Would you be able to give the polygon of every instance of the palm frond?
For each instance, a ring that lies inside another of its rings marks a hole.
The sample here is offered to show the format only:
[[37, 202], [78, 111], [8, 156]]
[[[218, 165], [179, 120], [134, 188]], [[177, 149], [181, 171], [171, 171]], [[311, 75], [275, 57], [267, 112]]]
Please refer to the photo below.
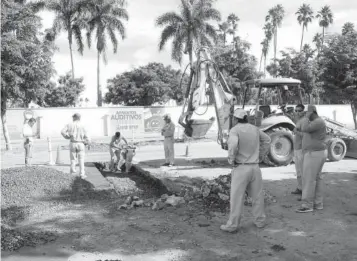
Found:
[[118, 32], [122, 39], [125, 39], [126, 35], [125, 28], [121, 21], [116, 17], [114, 17], [110, 15], [103, 15], [102, 18], [103, 21], [105, 21], [106, 27], [109, 27], [113, 29], [113, 28], [117, 29]]
[[80, 26], [78, 24], [74, 24], [72, 28], [72, 31], [75, 37], [78, 48], [78, 52], [82, 55], [83, 55], [84, 44], [83, 43], [82, 32]]
[[111, 41], [113, 45], [113, 52], [116, 53], [117, 51], [118, 44], [118, 40], [117, 39], [114, 31], [113, 28], [109, 27], [106, 28], [109, 35]]
[[127, 10], [123, 8], [114, 8], [112, 12], [117, 18], [127, 20], [129, 19], [129, 16]]
[[183, 48], [186, 36], [185, 38], [185, 36], [182, 32], [177, 34], [176, 34], [172, 43], [172, 49], [171, 56], [173, 60], [178, 62], [180, 65], [182, 61]]
[[169, 26], [165, 27], [161, 34], [159, 46], [159, 50], [163, 50], [164, 47], [168, 40], [176, 35], [177, 31], [177, 26], [173, 25], [167, 25]]
[[174, 12], [168, 12], [158, 17], [156, 21], [156, 25], [161, 26], [169, 24], [169, 25], [178, 23], [182, 23], [183, 21], [181, 17], [177, 14]]

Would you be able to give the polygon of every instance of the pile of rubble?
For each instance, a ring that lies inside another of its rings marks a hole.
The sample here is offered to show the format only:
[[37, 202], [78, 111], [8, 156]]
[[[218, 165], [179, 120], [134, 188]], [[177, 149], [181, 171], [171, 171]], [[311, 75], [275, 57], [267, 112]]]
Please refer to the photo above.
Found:
[[[171, 195], [163, 194], [160, 198], [155, 201], [147, 201], [141, 200], [137, 197], [128, 197], [125, 203], [118, 208], [120, 209], [130, 209], [143, 206], [150, 207], [154, 210], [158, 210], [163, 209], [166, 205], [177, 206], [187, 203], [191, 203], [196, 201], [203, 202], [204, 205], [210, 208], [217, 208], [223, 210], [229, 209], [230, 189], [231, 175], [222, 175], [213, 180], [206, 180], [199, 178], [195, 178], [181, 177], [168, 179], [168, 178], [161, 180]], [[265, 203], [268, 204], [275, 203], [276, 199], [267, 191], [263, 189]], [[245, 200], [244, 204], [248, 206], [252, 206], [252, 199], [246, 192], [245, 196]]]

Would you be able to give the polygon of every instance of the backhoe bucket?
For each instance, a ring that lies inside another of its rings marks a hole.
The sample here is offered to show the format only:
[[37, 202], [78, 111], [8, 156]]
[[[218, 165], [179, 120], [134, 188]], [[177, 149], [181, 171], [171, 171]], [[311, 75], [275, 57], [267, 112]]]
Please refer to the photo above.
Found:
[[190, 120], [186, 126], [183, 127], [185, 128], [184, 132], [186, 136], [194, 138], [201, 138], [205, 136], [213, 124], [214, 120], [210, 120], [194, 119], [195, 120]]

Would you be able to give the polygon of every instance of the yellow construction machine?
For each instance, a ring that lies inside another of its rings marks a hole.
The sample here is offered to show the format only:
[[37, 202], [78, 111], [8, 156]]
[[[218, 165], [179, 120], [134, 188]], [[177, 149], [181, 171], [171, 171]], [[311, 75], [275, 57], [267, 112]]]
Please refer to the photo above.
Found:
[[[295, 104], [302, 103], [302, 90], [300, 80], [288, 78], [273, 78], [269, 79], [262, 79], [250, 80], [242, 83], [241, 89], [243, 92], [243, 108], [245, 108], [248, 99], [255, 107], [248, 111], [248, 118], [249, 122], [257, 126], [271, 137], [272, 141], [268, 154], [264, 161], [267, 165], [276, 166], [289, 165], [293, 159], [293, 131], [295, 127], [294, 118], [294, 107], [286, 104]], [[194, 119], [194, 113], [200, 106], [207, 102], [206, 98], [208, 92], [213, 100], [217, 120], [218, 132], [217, 140], [222, 149], [228, 150], [227, 142], [229, 131], [232, 127], [232, 116], [236, 105], [239, 98], [228, 85], [218, 67], [211, 58], [207, 48], [200, 48], [197, 53], [197, 60], [190, 75], [189, 84], [186, 90], [184, 103], [179, 121], [179, 124], [184, 127], [184, 132], [187, 137], [196, 138], [204, 137], [215, 121], [215, 118], [207, 119]], [[329, 147], [329, 159], [334, 161], [341, 160], [346, 154], [353, 155], [357, 154], [347, 149], [353, 150], [357, 143], [357, 133], [344, 127], [338, 123], [330, 121], [326, 121], [328, 127], [329, 135], [326, 141]], [[279, 104], [278, 108], [274, 111], [271, 104]], [[270, 99], [266, 98], [268, 92]], [[339, 135], [337, 135], [337, 129], [339, 129]], [[344, 142], [348, 139], [348, 145]], [[274, 101], [271, 97], [275, 97]], [[257, 94], [252, 96], [253, 93]]]

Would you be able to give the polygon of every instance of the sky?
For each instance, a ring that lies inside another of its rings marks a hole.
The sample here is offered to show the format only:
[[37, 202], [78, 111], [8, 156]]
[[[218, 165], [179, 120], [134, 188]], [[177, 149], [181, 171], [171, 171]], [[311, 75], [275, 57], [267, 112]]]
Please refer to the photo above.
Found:
[[[299, 50], [301, 35], [301, 27], [298, 23], [295, 14], [299, 7], [304, 3], [310, 4], [315, 13], [325, 5], [329, 5], [334, 15], [334, 23], [327, 29], [327, 33], [340, 32], [343, 24], [348, 21], [354, 23], [357, 29], [357, 0], [312, 0], [308, 1], [294, 0], [217, 0], [214, 7], [219, 10], [224, 20], [230, 13], [234, 13], [240, 18], [237, 35], [251, 43], [250, 53], [259, 58], [261, 53], [261, 42], [264, 37], [263, 28], [265, 21], [265, 17], [269, 9], [278, 4], [282, 4], [285, 10], [285, 16], [281, 27], [278, 32], [278, 51], [291, 47]], [[101, 68], [100, 81], [105, 94], [107, 80], [119, 74], [152, 62], [159, 62], [180, 69], [180, 65], [171, 60], [171, 51], [169, 43], [163, 51], [159, 52], [158, 45], [162, 28], [155, 27], [155, 19], [162, 14], [169, 11], [177, 11], [181, 0], [127, 0], [128, 4], [127, 9], [130, 17], [128, 22], [124, 22], [126, 29], [126, 40], [119, 40], [118, 51], [114, 55], [111, 43], [108, 44], [107, 57], [108, 62], [106, 66], [101, 59]], [[94, 105], [96, 101], [97, 63], [97, 55], [94, 47], [89, 50], [86, 46], [82, 57], [78, 52], [74, 51], [75, 77], [83, 77], [86, 88], [81, 97], [90, 99], [89, 103]], [[70, 71], [71, 67], [68, 41], [64, 31], [56, 40], [56, 44], [59, 49], [54, 56], [53, 61], [57, 73], [56, 77]], [[304, 36], [304, 42], [313, 45], [312, 39], [315, 34], [323, 30], [317, 25], [319, 20], [315, 19], [309, 26]], [[54, 15], [45, 11], [39, 14], [43, 19], [43, 29], [51, 27]], [[189, 60], [185, 59], [182, 64], [182, 70]], [[272, 48], [268, 56], [268, 61], [273, 55]], [[77, 49], [75, 44], [73, 50]], [[211, 23], [217, 26], [216, 22]]]

